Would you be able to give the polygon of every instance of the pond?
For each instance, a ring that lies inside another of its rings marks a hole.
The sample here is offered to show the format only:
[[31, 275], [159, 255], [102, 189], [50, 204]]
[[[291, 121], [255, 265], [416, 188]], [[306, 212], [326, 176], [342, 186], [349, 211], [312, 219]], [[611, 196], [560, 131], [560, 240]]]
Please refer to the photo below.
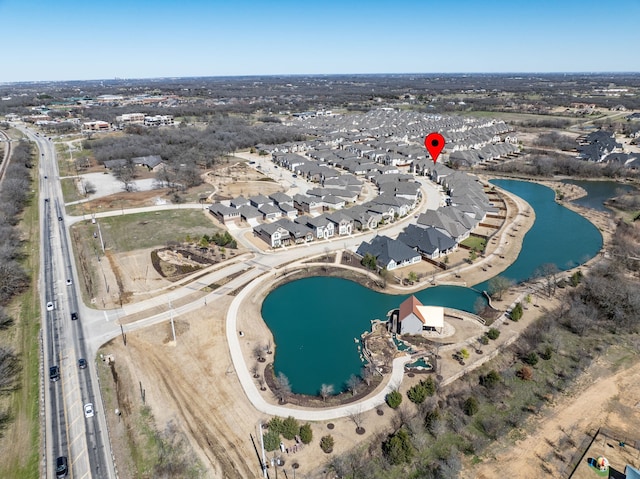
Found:
[[587, 195], [572, 201], [574, 203], [578, 205], [594, 209], [600, 211], [608, 211], [604, 202], [613, 197], [618, 196], [622, 193], [626, 193], [635, 189], [632, 185], [611, 181], [569, 180], [563, 180], [563, 183], [576, 185], [581, 187], [586, 190]]
[[[317, 395], [322, 384], [332, 384], [336, 393], [343, 390], [351, 374], [358, 375], [364, 363], [360, 355], [360, 334], [370, 330], [370, 320], [385, 319], [387, 311], [398, 307], [407, 296], [391, 295], [375, 292], [354, 282], [334, 277], [313, 277], [295, 281], [279, 287], [268, 295], [262, 306], [262, 316], [273, 334], [277, 346], [274, 365], [276, 373], [282, 372], [287, 376], [294, 393]], [[518, 281], [528, 279], [539, 265], [553, 263], [563, 270], [586, 261], [598, 253], [602, 245], [602, 238], [597, 228], [579, 215], [556, 203], [552, 189], [533, 183], [511, 180], [496, 180], [495, 184], [525, 199], [536, 212], [535, 224], [525, 237], [522, 250], [516, 261], [503, 275]], [[453, 286], [439, 286], [426, 289], [414, 294], [424, 304], [450, 307], [472, 312], [482, 289], [486, 289], [486, 282], [471, 289]]]

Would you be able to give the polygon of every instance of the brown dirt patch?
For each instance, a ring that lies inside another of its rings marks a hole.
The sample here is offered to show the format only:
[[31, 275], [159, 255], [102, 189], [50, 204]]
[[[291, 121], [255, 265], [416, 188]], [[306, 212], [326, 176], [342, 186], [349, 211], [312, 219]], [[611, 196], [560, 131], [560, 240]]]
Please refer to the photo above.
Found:
[[207, 173], [204, 178], [206, 182], [214, 186], [216, 190], [211, 201], [218, 201], [233, 198], [239, 196], [249, 197], [259, 194], [267, 195], [280, 191], [286, 191], [280, 185], [272, 180], [262, 173], [252, 168], [248, 167], [246, 163], [242, 162], [236, 162], [226, 166], [222, 166]]
[[169, 189], [155, 189], [150, 191], [123, 192], [94, 199], [90, 201], [73, 205], [67, 206], [68, 211], [72, 214], [85, 214], [89, 215], [91, 212], [108, 211], [119, 209], [126, 207], [128, 209], [155, 205], [158, 198], [168, 198]]

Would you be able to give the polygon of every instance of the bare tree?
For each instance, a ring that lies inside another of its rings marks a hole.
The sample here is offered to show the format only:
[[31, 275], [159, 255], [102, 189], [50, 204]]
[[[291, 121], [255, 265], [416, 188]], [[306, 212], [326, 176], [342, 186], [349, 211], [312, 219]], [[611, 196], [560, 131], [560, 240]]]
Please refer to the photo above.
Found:
[[284, 403], [289, 395], [291, 394], [291, 387], [289, 381], [287, 377], [284, 373], [280, 372], [276, 378], [276, 382], [274, 394], [280, 403]]
[[347, 381], [347, 387], [349, 391], [351, 391], [352, 395], [355, 395], [361, 383], [362, 382], [360, 378], [354, 374], [352, 374]]
[[17, 375], [20, 368], [20, 363], [18, 358], [12, 349], [5, 347], [0, 347], [0, 392], [6, 392], [14, 390], [16, 386]]
[[550, 297], [554, 295], [556, 291], [558, 278], [557, 278], [559, 271], [558, 267], [552, 263], [545, 263], [536, 269], [533, 274], [534, 277], [538, 277], [543, 279], [546, 293]]
[[0, 307], [0, 330], [2, 330], [6, 329], [12, 325], [13, 323], [13, 319], [6, 311], [3, 307]]
[[84, 180], [82, 183], [85, 196], [86, 195], [92, 194], [96, 192], [96, 186], [91, 182], [87, 180]]
[[251, 366], [250, 371], [255, 379], [259, 377], [258, 370], [259, 372], [259, 366], [257, 362]]
[[372, 380], [375, 372], [375, 366], [373, 363], [369, 362], [361, 369], [361, 377], [367, 386], [371, 385]]
[[488, 292], [491, 297], [499, 301], [502, 300], [503, 294], [513, 285], [513, 281], [503, 276], [499, 275], [489, 280], [488, 285]]
[[123, 183], [123, 187], [126, 192], [134, 191], [135, 187], [134, 181], [135, 177], [135, 167], [132, 160], [128, 158], [124, 163], [113, 168], [113, 174], [117, 179]]
[[365, 432], [363, 427], [364, 419], [364, 414], [361, 407], [356, 407], [350, 412], [349, 417], [352, 420], [356, 427], [356, 431], [358, 434], [362, 434]]
[[320, 390], [320, 395], [325, 403], [327, 398], [327, 397], [333, 394], [334, 390], [334, 388], [332, 384], [322, 384]]
[[263, 362], [265, 361], [264, 352], [264, 348], [261, 344], [256, 344], [253, 349], [253, 355], [259, 362]]

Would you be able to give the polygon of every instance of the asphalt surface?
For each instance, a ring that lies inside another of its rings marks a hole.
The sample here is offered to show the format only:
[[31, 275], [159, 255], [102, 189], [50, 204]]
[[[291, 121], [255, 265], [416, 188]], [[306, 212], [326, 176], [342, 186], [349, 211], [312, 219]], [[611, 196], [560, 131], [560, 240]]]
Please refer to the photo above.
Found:
[[[25, 130], [26, 135], [35, 142], [40, 152], [40, 177], [41, 273], [40, 278], [42, 321], [44, 408], [45, 432], [43, 458], [46, 477], [55, 477], [56, 457], [64, 456], [68, 457], [69, 477], [116, 478], [97, 379], [95, 366], [85, 344], [85, 330], [80, 319], [73, 321], [70, 313], [78, 311], [75, 268], [67, 230], [53, 143], [48, 139]], [[93, 403], [97, 413], [91, 418], [85, 418], [83, 405], [87, 403]], [[51, 381], [48, 369], [57, 365], [61, 374], [59, 380]], [[80, 370], [77, 361], [80, 357], [88, 359], [88, 367]], [[52, 302], [55, 308], [47, 311], [47, 302]]]

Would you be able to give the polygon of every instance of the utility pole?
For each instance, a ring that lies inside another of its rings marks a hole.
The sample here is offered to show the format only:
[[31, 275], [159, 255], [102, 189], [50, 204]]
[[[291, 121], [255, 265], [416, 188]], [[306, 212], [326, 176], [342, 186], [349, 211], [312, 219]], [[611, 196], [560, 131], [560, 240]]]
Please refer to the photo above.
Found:
[[263, 431], [262, 424], [260, 421], [259, 423], [260, 439], [261, 445], [262, 461], [262, 465], [263, 477], [267, 479], [267, 467], [265, 453], [263, 435]]
[[172, 306], [171, 301], [169, 301], [170, 313], [170, 320], [174, 344], [176, 343], [176, 339], [174, 322], [173, 315], [173, 310]]
[[[98, 227], [98, 232], [102, 249], [103, 253], [105, 253], [105, 246], [101, 232], [101, 229], [98, 221], [96, 221], [96, 223]], [[95, 221], [95, 217], [94, 215], [94, 219]]]

